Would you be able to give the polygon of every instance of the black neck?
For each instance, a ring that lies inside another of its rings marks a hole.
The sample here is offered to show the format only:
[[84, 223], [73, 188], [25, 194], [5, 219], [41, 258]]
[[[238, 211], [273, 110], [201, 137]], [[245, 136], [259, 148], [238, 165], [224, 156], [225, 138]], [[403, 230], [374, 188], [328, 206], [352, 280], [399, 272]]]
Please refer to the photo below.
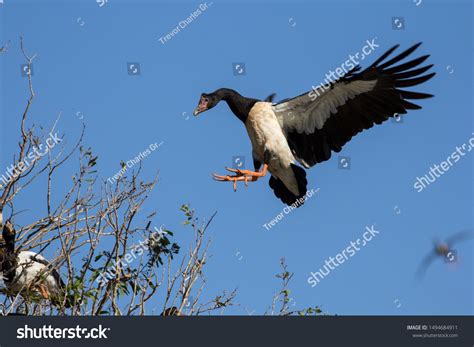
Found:
[[2, 237], [5, 244], [5, 247], [7, 251], [12, 252], [14, 251], [15, 245], [16, 233], [14, 228], [10, 221], [8, 221], [4, 226], [2, 232]]
[[231, 89], [226, 88], [222, 88], [212, 93], [217, 96], [218, 99], [226, 101], [228, 105], [231, 110], [241, 121], [245, 123], [248, 117], [249, 112], [256, 102], [260, 100], [244, 97], [235, 91]]
[[15, 248], [15, 242], [14, 240], [12, 241], [6, 242], [5, 249], [6, 247], [6, 249], [9, 253], [13, 253]]
[[13, 253], [15, 248], [15, 240], [14, 236], [13, 238], [8, 237], [10, 238], [4, 238], [5, 245], [5, 249], [10, 253]]

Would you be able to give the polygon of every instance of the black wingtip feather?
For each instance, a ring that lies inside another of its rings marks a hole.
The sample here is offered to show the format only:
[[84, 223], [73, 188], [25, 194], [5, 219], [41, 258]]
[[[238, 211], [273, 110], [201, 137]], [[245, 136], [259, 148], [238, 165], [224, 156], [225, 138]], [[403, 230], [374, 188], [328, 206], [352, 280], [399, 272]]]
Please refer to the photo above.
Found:
[[382, 69], [383, 69], [392, 65], [400, 61], [409, 55], [419, 47], [422, 43], [423, 42], [419, 42], [393, 58], [390, 60], [379, 66], [378, 67]]
[[417, 85], [427, 81], [432, 78], [435, 74], [436, 73], [433, 73], [419, 77], [410, 79], [397, 80], [395, 83], [395, 87], [409, 87]]
[[415, 77], [425, 72], [426, 72], [434, 66], [434, 64], [431, 64], [424, 67], [416, 69], [398, 73], [393, 76], [394, 78], [399, 79], [403, 79], [408, 78]]
[[[421, 109], [422, 107], [418, 105], [411, 103], [406, 100], [402, 100], [401, 103], [405, 109], [409, 109], [414, 110]], [[406, 110], [405, 113], [407, 113]]]
[[367, 68], [369, 69], [375, 67], [391, 54], [394, 51], [399, 47], [399, 43], [388, 50], [380, 57], [371, 65]]
[[430, 55], [425, 55], [410, 61], [388, 69], [384, 70], [386, 74], [387, 73], [390, 74], [394, 74], [399, 72], [403, 72], [405, 71], [413, 68], [424, 62], [424, 61], [430, 57]]
[[399, 92], [403, 99], [424, 99], [434, 97], [434, 95], [425, 93], [413, 92], [401, 90], [396, 89]]

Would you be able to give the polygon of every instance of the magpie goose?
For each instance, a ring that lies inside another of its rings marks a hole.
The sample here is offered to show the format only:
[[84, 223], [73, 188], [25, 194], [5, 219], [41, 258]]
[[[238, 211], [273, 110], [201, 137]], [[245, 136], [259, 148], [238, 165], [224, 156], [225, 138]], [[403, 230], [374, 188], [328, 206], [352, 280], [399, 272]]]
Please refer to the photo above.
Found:
[[[0, 268], [6, 288], [13, 294], [24, 293], [38, 293], [45, 299], [51, 300], [53, 304], [60, 306], [62, 302], [60, 298], [64, 296], [65, 285], [59, 274], [43, 256], [30, 251], [15, 251], [15, 244], [16, 232], [11, 222], [7, 221], [4, 226], [2, 232], [2, 239], [0, 253]], [[70, 306], [70, 301], [67, 297], [64, 303], [65, 308]]]
[[405, 114], [409, 110], [422, 108], [407, 100], [428, 98], [434, 95], [404, 90], [400, 88], [416, 86], [432, 78], [436, 73], [423, 74], [434, 65], [415, 68], [426, 60], [429, 54], [406, 62], [401, 62], [420, 46], [421, 42], [392, 58], [387, 59], [400, 45], [393, 46], [371, 65], [362, 72], [360, 65], [356, 66], [340, 78], [321, 87], [295, 97], [272, 104], [273, 94], [264, 101], [243, 96], [231, 89], [223, 88], [209, 94], [203, 93], [194, 112], [195, 116], [214, 107], [222, 100], [226, 101], [232, 112], [244, 123], [251, 141], [255, 171], [225, 168], [234, 175], [214, 175], [215, 180], [232, 182], [235, 191], [238, 181], [244, 181], [245, 185], [266, 175], [268, 170], [271, 175], [269, 183], [275, 194], [284, 204], [300, 206], [304, 202], [307, 191], [306, 171], [297, 162], [306, 169], [329, 159], [332, 152], [339, 152], [350, 139], [360, 132], [399, 114]]

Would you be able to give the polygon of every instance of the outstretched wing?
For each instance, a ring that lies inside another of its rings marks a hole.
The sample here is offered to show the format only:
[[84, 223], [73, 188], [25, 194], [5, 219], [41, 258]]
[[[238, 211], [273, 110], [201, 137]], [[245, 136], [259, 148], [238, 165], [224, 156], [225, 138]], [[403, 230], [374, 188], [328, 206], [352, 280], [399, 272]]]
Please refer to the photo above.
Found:
[[446, 239], [446, 243], [451, 247], [455, 244], [458, 243], [474, 238], [474, 234], [472, 229], [467, 229], [456, 233], [452, 235]]
[[423, 277], [427, 269], [431, 264], [437, 257], [436, 253], [433, 251], [432, 251], [424, 257], [417, 270], [416, 275], [419, 278]]
[[344, 144], [361, 131], [370, 128], [375, 124], [379, 124], [396, 114], [404, 114], [410, 109], [420, 109], [421, 107], [407, 100], [414, 99], [425, 99], [433, 95], [402, 90], [398, 88], [410, 87], [421, 84], [433, 77], [435, 73], [422, 75], [434, 65], [429, 65], [419, 68], [413, 69], [425, 61], [429, 54], [395, 66], [422, 44], [418, 43], [390, 60], [383, 62], [398, 46], [391, 48], [370, 66], [360, 73], [360, 66], [355, 67], [340, 79], [325, 86], [274, 105], [274, 111], [287, 138], [289, 145], [298, 161], [306, 167], [310, 167], [318, 163], [329, 159], [332, 151], [339, 152]]

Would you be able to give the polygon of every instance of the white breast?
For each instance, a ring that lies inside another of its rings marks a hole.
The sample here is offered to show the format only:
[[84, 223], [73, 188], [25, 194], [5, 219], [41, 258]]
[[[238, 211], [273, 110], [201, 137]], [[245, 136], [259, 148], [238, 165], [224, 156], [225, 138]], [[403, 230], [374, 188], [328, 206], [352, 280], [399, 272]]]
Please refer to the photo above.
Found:
[[261, 162], [264, 163], [264, 155], [265, 151], [269, 152], [270, 158], [268, 165], [268, 169], [273, 176], [279, 178], [285, 185], [291, 191], [298, 196], [298, 188], [297, 183], [290, 165], [295, 162], [295, 159], [273, 110], [271, 103], [265, 102], [257, 102], [252, 108], [245, 123], [246, 128], [252, 144], [254, 156]]
[[60, 292], [60, 288], [58, 283], [50, 273], [45, 265], [33, 260], [36, 256], [38, 259], [45, 260], [42, 256], [30, 251], [23, 251], [18, 254], [18, 264], [15, 276], [11, 284], [9, 284], [9, 289], [16, 292], [19, 292], [28, 288], [35, 283], [40, 282], [46, 285], [50, 293], [56, 294]]

